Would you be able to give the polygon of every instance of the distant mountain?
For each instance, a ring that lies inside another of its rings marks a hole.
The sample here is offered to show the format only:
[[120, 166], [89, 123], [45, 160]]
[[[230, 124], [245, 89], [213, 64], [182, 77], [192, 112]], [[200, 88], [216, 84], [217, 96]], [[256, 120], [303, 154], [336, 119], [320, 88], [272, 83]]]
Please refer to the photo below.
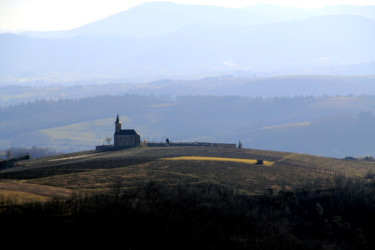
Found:
[[165, 55], [177, 45], [179, 49], [175, 50], [173, 55], [180, 55], [190, 49], [186, 59], [191, 59], [201, 63], [210, 61], [210, 63], [216, 62], [240, 68], [241, 66], [249, 68], [263, 66], [283, 68], [285, 63], [291, 66], [311, 66], [326, 63], [330, 65], [339, 64], [348, 64], [356, 62], [371, 61], [375, 59], [375, 51], [372, 45], [375, 40], [375, 21], [357, 16], [323, 16], [297, 21], [250, 26], [222, 27], [203, 26], [186, 28], [165, 36], [158, 45], [161, 49], [165, 40], [170, 44], [164, 48], [169, 51], [155, 50], [160, 55]]
[[83, 26], [69, 31], [55, 32], [36, 32], [27, 34], [38, 37], [51, 38], [66, 38], [80, 36], [125, 36], [141, 38], [152, 37], [156, 37], [173, 32], [185, 27], [200, 25], [211, 25], [225, 27], [243, 25], [253, 25], [267, 22], [267, 20], [256, 15], [239, 9], [233, 9], [221, 7], [209, 6], [178, 4], [163, 2], [152, 2], [140, 5], [123, 12]]
[[[246, 9], [232, 9], [209, 6], [184, 5], [161, 2], [144, 4], [118, 14], [70, 31], [54, 32], [46, 32], [22, 35], [0, 34], [0, 84], [40, 82], [81, 82], [146, 81], [166, 78], [195, 79], [210, 76], [228, 75], [249, 76], [331, 74], [351, 74], [356, 75], [375, 74], [375, 70], [372, 66], [375, 62], [375, 20], [364, 16], [372, 17], [374, 12], [372, 6], [367, 9], [351, 6], [328, 7], [313, 11], [266, 5], [259, 5]], [[272, 17], [278, 18], [283, 15], [290, 19], [301, 19], [274, 23]], [[353, 13], [359, 15], [342, 15], [342, 13]], [[311, 15], [317, 16], [302, 19]], [[327, 17], [326, 13], [334, 14]]]
[[306, 9], [274, 5], [270, 4], [258, 4], [248, 7], [242, 8], [240, 9], [264, 18], [272, 22], [281, 22], [286, 21], [299, 20], [309, 18], [316, 16], [335, 15], [355, 15], [375, 20], [375, 6], [357, 6], [349, 5], [327, 6], [321, 8], [315, 9]]
[[[8, 34], [0, 34], [0, 70], [2, 83], [21, 81], [70, 81], [100, 79], [132, 79], [152, 77], [159, 78], [189, 76], [207, 76], [247, 72], [251, 74], [268, 74], [272, 72], [282, 74], [313, 74], [330, 71], [325, 68], [334, 68], [336, 75], [342, 65], [342, 72], [351, 71], [348, 67], [375, 61], [375, 21], [364, 17], [345, 15], [315, 17], [302, 20], [278, 23], [246, 26], [189, 26], [168, 34], [154, 38], [134, 38], [122, 36], [78, 37], [67, 39], [44, 39]], [[357, 70], [352, 70], [354, 75]]]
[[78, 36], [125, 36], [141, 38], [145, 38], [161, 36], [180, 29], [192, 26], [216, 26], [221, 27], [258, 25], [259, 24], [289, 21], [306, 19], [317, 16], [336, 15], [355, 15], [375, 20], [375, 6], [353, 6], [349, 5], [329, 6], [317, 9], [306, 9], [280, 6], [269, 4], [257, 4], [253, 6], [237, 9], [226, 8], [222, 7], [180, 4], [165, 2], [150, 2], [132, 8], [128, 10], [69, 31], [31, 32], [25, 32], [24, 35], [42, 38], [70, 38]]

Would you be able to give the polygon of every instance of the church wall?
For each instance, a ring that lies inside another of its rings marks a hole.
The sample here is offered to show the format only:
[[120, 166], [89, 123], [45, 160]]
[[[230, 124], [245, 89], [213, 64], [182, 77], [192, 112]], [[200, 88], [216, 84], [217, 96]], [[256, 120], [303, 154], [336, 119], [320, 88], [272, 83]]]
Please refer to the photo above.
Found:
[[114, 142], [115, 147], [124, 147], [139, 146], [140, 144], [140, 137], [136, 135], [115, 135]]

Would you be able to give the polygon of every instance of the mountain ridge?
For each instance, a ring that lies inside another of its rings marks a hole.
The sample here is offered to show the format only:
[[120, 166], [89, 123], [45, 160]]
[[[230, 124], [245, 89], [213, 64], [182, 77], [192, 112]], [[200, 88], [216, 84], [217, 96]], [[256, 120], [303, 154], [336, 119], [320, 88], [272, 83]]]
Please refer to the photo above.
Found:
[[[272, 23], [260, 19], [242, 10], [208, 6], [184, 5], [158, 2], [142, 5], [83, 27], [49, 36], [46, 32], [44, 38], [33, 38], [28, 35], [12, 35], [0, 34], [1, 56], [0, 61], [0, 84], [6, 84], [38, 82], [108, 82], [128, 80], [134, 81], [157, 80], [165, 78], [184, 79], [192, 79], [232, 74], [250, 76], [330, 74], [358, 75], [375, 74], [375, 69], [370, 68], [375, 59], [375, 52], [373, 48], [375, 41], [375, 20], [357, 15], [344, 15], [316, 16], [300, 20]], [[61, 34], [64, 39], [56, 39], [57, 34]], [[155, 6], [163, 6], [157, 12]]]
[[[351, 65], [375, 62], [375, 53], [372, 46], [375, 42], [375, 21], [357, 16], [325, 16], [296, 21], [252, 26], [230, 27], [196, 26], [184, 28], [160, 37], [153, 38], [111, 37], [77, 37], [66, 39], [52, 39], [32, 38], [20, 35], [0, 34], [1, 54], [0, 63], [2, 76], [0, 81], [4, 83], [23, 81], [58, 81], [62, 79], [68, 81], [102, 79], [153, 78], [176, 78], [187, 75], [215, 76], [243, 72], [249, 75], [276, 72], [283, 74], [316, 74], [314, 68], [328, 68], [323, 72], [329, 72], [329, 67], [337, 67], [341, 65]], [[348, 69], [340, 71], [344, 74]]]
[[[69, 38], [77, 36], [128, 36], [138, 38], [149, 38], [161, 36], [187, 26], [196, 25], [214, 24], [225, 25], [234, 25], [242, 23], [250, 25], [266, 22], [263, 18], [258, 17], [254, 14], [241, 10], [215, 6], [206, 6], [186, 4], [178, 4], [166, 2], [152, 2], [136, 6], [130, 9], [99, 20], [68, 31], [61, 31], [26, 33], [26, 35], [56, 38]], [[132, 23], [128, 26], [121, 26], [122, 30], [112, 28], [120, 23], [123, 24]]]
[[[167, 34], [180, 28], [199, 24], [203, 25], [212, 24], [228, 25], [228, 26], [240, 24], [251, 25], [255, 25], [263, 23], [271, 23], [298, 20], [309, 18], [314, 16], [335, 15], [356, 15], [369, 18], [375, 20], [375, 6], [358, 6], [346, 5], [328, 6], [316, 9], [307, 9], [290, 7], [267, 4], [257, 4], [252, 6], [240, 8], [230, 8], [207, 5], [179, 4], [168, 2], [149, 2], [133, 7], [129, 9], [81, 26], [70, 30], [41, 32], [36, 31], [20, 33], [28, 36], [46, 38], [70, 38], [75, 36], [88, 35], [92, 36], [113, 35], [132, 36], [141, 38], [150, 37], [154, 37]], [[110, 27], [117, 22], [128, 23], [132, 23], [133, 27], [126, 27], [125, 30], [119, 31], [114, 30]], [[189, 18], [194, 15], [194, 19]]]
[[375, 20], [375, 6], [371, 5], [364, 6], [350, 5], [335, 5], [325, 6], [320, 8], [314, 9], [307, 9], [292, 7], [283, 6], [279, 6], [271, 4], [254, 4], [256, 5], [241, 8], [242, 10], [247, 11], [253, 13], [257, 13], [261, 16], [273, 22], [277, 22], [294, 20], [305, 19], [313, 16], [336, 15], [356, 15], [369, 18]]

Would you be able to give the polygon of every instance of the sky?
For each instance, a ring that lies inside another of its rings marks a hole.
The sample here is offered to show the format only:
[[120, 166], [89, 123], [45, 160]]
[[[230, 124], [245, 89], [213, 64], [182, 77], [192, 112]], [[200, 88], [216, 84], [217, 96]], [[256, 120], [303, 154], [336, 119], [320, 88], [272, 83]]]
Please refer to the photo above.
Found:
[[[67, 30], [79, 27], [88, 23], [93, 22], [123, 11], [146, 2], [156, 2], [153, 0], [0, 0], [0, 31], [5, 32], [36, 31]], [[375, 5], [375, 0], [168, 0], [168, 2], [173, 2], [183, 4], [188, 4], [211, 5], [233, 8], [238, 8], [250, 6], [260, 3], [268, 3], [277, 5], [311, 9], [331, 5], [347, 4], [356, 5]]]

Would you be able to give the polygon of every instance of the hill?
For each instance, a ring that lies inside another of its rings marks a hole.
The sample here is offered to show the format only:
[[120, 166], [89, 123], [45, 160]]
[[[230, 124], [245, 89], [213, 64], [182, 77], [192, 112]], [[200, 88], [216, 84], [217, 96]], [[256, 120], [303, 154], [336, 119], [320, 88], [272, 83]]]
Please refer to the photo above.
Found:
[[[73, 244], [79, 247], [122, 248], [142, 249], [161, 246], [165, 249], [205, 249], [209, 248], [242, 249], [300, 249], [328, 249], [334, 247], [338, 249], [371, 249], [375, 243], [371, 234], [374, 221], [374, 185], [373, 176], [374, 162], [348, 161], [279, 152], [247, 149], [235, 149], [192, 147], [149, 148], [141, 147], [132, 149], [106, 152], [96, 152], [90, 151], [50, 157], [22, 162], [25, 166], [0, 171], [0, 218], [2, 222], [0, 233], [7, 241], [14, 242], [15, 246], [37, 246], [47, 249], [55, 242], [59, 242], [59, 248], [65, 249]], [[39, 236], [47, 237], [48, 241], [36, 242], [32, 240]], [[263, 160], [264, 164], [256, 164], [252, 159]], [[21, 236], [24, 241], [15, 241]]]
[[[193, 142], [197, 141], [210, 142], [237, 143], [240, 139], [245, 147], [310, 154], [342, 158], [349, 156], [374, 156], [373, 142], [375, 137], [374, 129], [375, 119], [373, 111], [375, 106], [374, 96], [358, 95], [314, 97], [310, 96], [276, 97], [268, 98], [239, 96], [215, 96], [211, 95], [191, 96], [129, 95], [117, 96], [114, 93], [120, 94], [124, 85], [113, 85], [112, 95], [70, 99], [30, 101], [22, 104], [8, 106], [0, 109], [0, 131], [7, 131], [0, 135], [0, 150], [5, 151], [12, 147], [50, 147], [59, 152], [69, 152], [90, 150], [96, 145], [101, 145], [106, 137], [112, 136], [114, 130], [113, 123], [118, 113], [125, 123], [124, 127], [137, 129], [143, 139], [156, 142], [164, 141], [168, 137], [172, 142], [184, 141]], [[303, 93], [299, 89], [314, 89], [314, 86], [320, 86], [319, 92], [325, 88], [333, 91], [341, 86], [355, 85], [358, 91], [371, 91], [373, 78], [359, 79], [358, 78], [326, 81], [317, 84], [314, 79], [302, 79], [281, 78], [272, 80], [266, 79], [253, 80], [249, 79], [237, 80], [233, 86], [231, 80], [212, 79], [205, 81], [192, 82], [191, 85], [197, 85], [208, 93], [211, 86], [217, 84], [228, 90], [239, 91], [243, 89], [255, 94], [258, 87], [260, 91], [268, 91], [272, 95], [272, 88], [282, 89], [281, 85], [285, 84], [296, 89], [296, 93]], [[97, 91], [110, 86], [96, 87], [73, 87], [69, 89], [51, 89], [59, 93], [64, 94], [92, 91]], [[190, 89], [180, 82], [166, 81], [152, 87], [169, 89]], [[32, 91], [44, 96], [43, 89], [37, 88]], [[63, 98], [63, 94], [56, 98]], [[5, 94], [4, 100], [9, 97]]]
[[64, 31], [40, 32], [24, 32], [25, 35], [34, 37], [45, 38], [68, 38], [80, 36], [121, 36], [143, 38], [161, 36], [187, 27], [196, 26], [246, 26], [270, 23], [300, 20], [313, 17], [339, 15], [354, 15], [371, 19], [375, 19], [375, 7], [371, 5], [365, 6], [356, 6], [346, 5], [328, 6], [317, 9], [308, 9], [296, 8], [266, 4], [256, 4], [250, 7], [246, 7], [238, 9], [204, 5], [181, 4], [177, 4], [169, 2], [148, 2], [119, 13], [72, 30]]
[[178, 4], [166, 2], [152, 2], [137, 6], [128, 10], [98, 21], [66, 32], [61, 32], [63, 37], [88, 36], [124, 36], [141, 38], [150, 37], [158, 37], [178, 30], [185, 27], [200, 25], [228, 26], [251, 25], [267, 22], [264, 18], [259, 17], [255, 14], [249, 13], [239, 9], [235, 9], [211, 6], [206, 6], [182, 4]]
[[[333, 159], [308, 155], [249, 149], [238, 149], [199, 147], [170, 147], [164, 148], [143, 147], [125, 150], [101, 152], [89, 151], [54, 156], [21, 162], [22, 166], [0, 171], [1, 189], [6, 194], [10, 192], [18, 199], [28, 201], [33, 197], [44, 200], [67, 199], [74, 193], [82, 195], [94, 193], [109, 192], [115, 183], [121, 183], [121, 190], [127, 190], [141, 187], [149, 181], [153, 181], [162, 186], [177, 186], [183, 184], [196, 185], [209, 183], [235, 189], [239, 193], [249, 195], [254, 194], [258, 195], [262, 194], [269, 188], [279, 191], [283, 188], [294, 191], [318, 189], [326, 188], [337, 177], [343, 177], [364, 178], [375, 174], [375, 163], [363, 161], [352, 161]], [[263, 165], [255, 164], [256, 160], [262, 160], [269, 163]], [[183, 156], [192, 158], [178, 158]]]

